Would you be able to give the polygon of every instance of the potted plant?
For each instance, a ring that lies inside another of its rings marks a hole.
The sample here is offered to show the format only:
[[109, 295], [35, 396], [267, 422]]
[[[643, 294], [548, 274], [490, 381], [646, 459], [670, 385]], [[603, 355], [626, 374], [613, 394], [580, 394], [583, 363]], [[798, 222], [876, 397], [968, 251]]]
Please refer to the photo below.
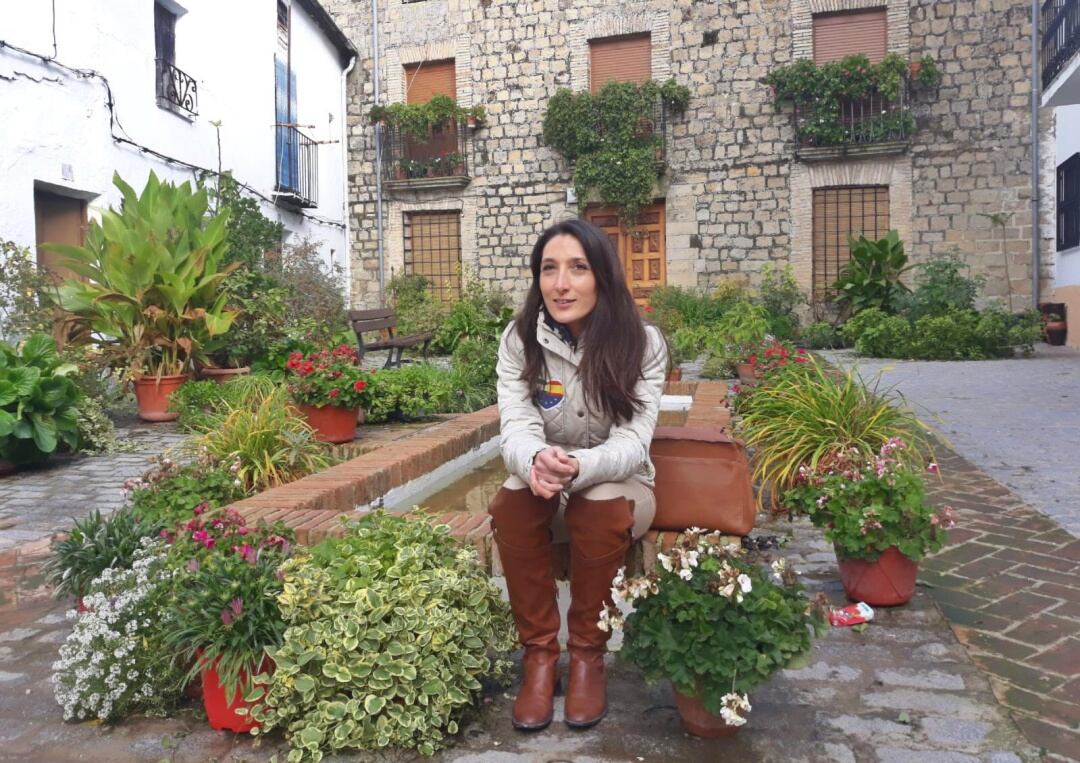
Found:
[[792, 363], [805, 364], [809, 362], [809, 356], [803, 348], [796, 348], [789, 344], [776, 339], [767, 339], [746, 359], [748, 364], [751, 368], [752, 380], [756, 381], [766, 379]]
[[645, 576], [627, 579], [621, 570], [613, 582], [614, 599], [634, 606], [625, 618], [617, 606], [609, 605], [600, 614], [600, 628], [622, 628], [624, 636], [620, 657], [638, 666], [648, 681], [670, 680], [685, 730], [700, 737], [730, 735], [745, 723], [751, 707], [747, 694], [811, 648], [812, 638], [826, 627], [820, 600], [809, 602], [793, 570], [781, 559], [768, 566], [751, 559], [738, 545], [726, 545], [721, 534], [692, 528], [681, 535], [669, 553], [658, 554], [656, 564]]
[[[907, 447], [901, 438], [891, 438], [874, 458], [868, 459], [856, 450], [844, 451], [814, 469], [803, 467], [800, 472], [797, 486], [785, 494], [784, 500], [791, 508], [807, 513], [814, 525], [822, 528], [836, 550], [842, 583], [849, 598], [877, 606], [892, 606], [906, 603], [914, 593], [918, 562], [925, 555], [940, 550], [947, 538], [946, 529], [953, 526], [952, 507], [933, 508], [925, 499], [925, 487], [922, 474], [899, 461], [898, 454]], [[936, 474], [937, 466], [931, 462], [929, 471]]]
[[734, 366], [741, 381], [752, 382], [755, 378], [749, 358], [764, 341], [768, 330], [768, 315], [766, 309], [744, 298], [740, 298], [733, 303], [710, 330], [706, 342], [706, 346], [712, 356], [725, 359]]
[[167, 410], [169, 393], [189, 378], [193, 360], [202, 358], [207, 342], [229, 330], [236, 313], [227, 308], [221, 282], [239, 263], [225, 266], [227, 211], [208, 216], [208, 194], [205, 188], [193, 192], [190, 182], [177, 186], [161, 182], [152, 171], [141, 196], [115, 174], [114, 183], [123, 193], [123, 204], [90, 224], [85, 247], [45, 244], [63, 256], [61, 264], [80, 278], [65, 280], [56, 298], [71, 322], [81, 322], [106, 340], [103, 344], [112, 361], [134, 381], [141, 419], [163, 422], [177, 417]]
[[483, 126], [486, 114], [483, 106], [473, 106], [466, 111], [466, 121], [469, 128], [474, 129]]
[[1067, 334], [1067, 325], [1062, 316], [1056, 313], [1048, 313], [1045, 317], [1045, 322], [1044, 327], [1047, 343], [1053, 346], [1064, 346]]
[[[700, 329], [684, 326], [672, 332], [668, 341], [668, 349], [672, 368], [669, 374], [669, 380], [676, 381], [681, 380], [682, 373], [681, 364], [694, 361], [701, 355], [703, 347], [703, 333]], [[672, 378], [673, 374], [679, 378]]]
[[334, 349], [313, 352], [307, 355], [297, 352], [291, 354], [285, 366], [291, 375], [288, 386], [289, 393], [294, 403], [321, 440], [333, 443], [349, 442], [354, 438], [359, 415], [369, 401], [371, 376], [358, 366], [356, 349], [347, 345], [340, 345]]
[[175, 572], [166, 606], [171, 615], [163, 638], [190, 667], [187, 678], [201, 677], [204, 703], [210, 727], [244, 733], [256, 726], [244, 697], [254, 685], [253, 677], [273, 670], [265, 650], [280, 645], [286, 627], [274, 599], [283, 589], [276, 571], [292, 550], [292, 536], [282, 525], [251, 527], [233, 510], [211, 511], [203, 504], [196, 508], [192, 519], [166, 534], [170, 540], [169, 563]]

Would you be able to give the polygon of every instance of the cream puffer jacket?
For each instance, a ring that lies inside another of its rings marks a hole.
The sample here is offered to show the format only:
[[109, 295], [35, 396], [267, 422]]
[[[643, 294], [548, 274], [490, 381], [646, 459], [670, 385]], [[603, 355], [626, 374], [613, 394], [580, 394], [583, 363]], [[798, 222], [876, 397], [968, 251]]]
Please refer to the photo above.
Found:
[[567, 490], [576, 492], [596, 484], [636, 478], [650, 487], [654, 484], [655, 471], [649, 456], [649, 449], [655, 428], [667, 367], [667, 350], [659, 329], [646, 325], [647, 344], [644, 367], [634, 393], [645, 404], [629, 421], [616, 425], [603, 412], [588, 408], [578, 370], [583, 351], [582, 341], [575, 350], [561, 339], [557, 331], [547, 324], [541, 311], [537, 324], [537, 338], [543, 350], [549, 377], [541, 390], [534, 390], [520, 378], [524, 362], [524, 347], [512, 322], [502, 334], [497, 365], [497, 388], [501, 425], [500, 440], [502, 457], [508, 471], [528, 483], [533, 458], [542, 449], [557, 444], [578, 460], [580, 471]]

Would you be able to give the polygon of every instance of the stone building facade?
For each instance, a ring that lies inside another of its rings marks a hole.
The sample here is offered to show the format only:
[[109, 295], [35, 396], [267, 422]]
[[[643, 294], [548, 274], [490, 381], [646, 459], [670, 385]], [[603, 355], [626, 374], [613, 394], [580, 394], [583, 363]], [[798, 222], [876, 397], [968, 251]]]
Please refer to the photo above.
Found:
[[[410, 215], [426, 211], [452, 212], [459, 216], [459, 264], [482, 280], [518, 292], [527, 284], [527, 256], [536, 237], [548, 224], [578, 212], [568, 198], [573, 168], [541, 139], [545, 104], [558, 88], [589, 89], [591, 41], [648, 33], [652, 79], [672, 78], [691, 89], [690, 107], [669, 124], [666, 149], [667, 177], [658, 192], [665, 283], [708, 288], [727, 275], [739, 274], [755, 280], [766, 262], [791, 263], [801, 287], [810, 293], [815, 274], [815, 193], [836, 189], [879, 188], [882, 219], [900, 232], [914, 261], [955, 248], [988, 282], [987, 295], [1006, 295], [1003, 249], [1008, 257], [1015, 308], [1031, 303], [1030, 8], [1018, 0], [789, 0], [739, 0], [723, 3], [688, 0], [529, 0], [380, 0], [379, 11], [383, 103], [404, 100], [407, 72], [426, 61], [454, 60], [457, 103], [486, 107], [486, 125], [468, 135], [468, 180], [457, 184], [409, 182], [383, 189], [385, 274], [407, 271]], [[777, 109], [764, 79], [773, 68], [813, 54], [815, 17], [822, 14], [882, 8], [886, 20], [887, 49], [913, 61], [928, 53], [939, 63], [944, 81], [911, 102], [920, 129], [906, 143], [881, 151], [842, 151], [807, 157], [798, 153], [790, 108]], [[374, 101], [370, 3], [327, 0], [324, 4], [361, 53], [348, 96], [353, 299], [358, 306], [380, 302], [375, 215], [375, 131], [366, 115]], [[1045, 208], [1039, 222], [1043, 265], [1051, 255], [1052, 221]], [[1046, 140], [1052, 135], [1052, 113], [1046, 110], [1040, 121]], [[993, 226], [988, 215], [1001, 213], [1004, 226]]]

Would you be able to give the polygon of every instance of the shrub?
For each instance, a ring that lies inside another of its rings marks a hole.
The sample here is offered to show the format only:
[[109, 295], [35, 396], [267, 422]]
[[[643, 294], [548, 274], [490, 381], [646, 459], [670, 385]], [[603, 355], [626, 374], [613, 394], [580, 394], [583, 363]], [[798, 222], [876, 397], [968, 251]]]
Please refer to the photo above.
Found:
[[329, 466], [331, 461], [322, 445], [315, 438], [311, 428], [289, 407], [287, 390], [278, 387], [255, 406], [231, 404], [227, 406], [218, 428], [208, 431], [186, 446], [218, 463], [229, 464], [244, 487], [251, 490], [259, 490], [289, 482]]
[[366, 420], [373, 423], [382, 422], [392, 418], [407, 419], [417, 419], [450, 410], [453, 398], [453, 384], [450, 373], [440, 368], [427, 364], [410, 364], [403, 367], [378, 371], [373, 377], [369, 405], [366, 411]]
[[91, 582], [105, 570], [111, 567], [126, 569], [130, 567], [143, 538], [156, 535], [161, 526], [154, 520], [149, 520], [130, 510], [121, 509], [106, 519], [97, 509], [86, 517], [76, 520], [64, 539], [52, 543], [52, 554], [44, 565], [43, 570], [57, 597], [68, 595], [83, 597], [89, 592]]
[[474, 548], [456, 545], [445, 528], [374, 512], [349, 526], [343, 538], [329, 539], [283, 565], [284, 587], [277, 601], [287, 625], [283, 646], [269, 651], [277, 666], [265, 690], [257, 686], [247, 698], [261, 703], [252, 712], [263, 725], [255, 734], [282, 728], [293, 747], [288, 760], [321, 760], [324, 751], [396, 747], [413, 748], [428, 756], [443, 744], [444, 736], [458, 732], [458, 716], [481, 686], [479, 678], [490, 675], [504, 677], [509, 666], [507, 656], [516, 642], [507, 606], [476, 558]]
[[877, 308], [888, 313], [896, 312], [901, 294], [911, 291], [900, 279], [912, 266], [907, 264], [907, 255], [896, 231], [891, 229], [885, 237], [877, 241], [868, 240], [863, 236], [850, 240], [850, 259], [841, 271], [839, 279], [833, 286], [837, 291], [836, 301], [852, 313], [856, 314], [868, 308]]
[[806, 299], [797, 284], [790, 264], [785, 264], [782, 268], [778, 268], [771, 262], [765, 264], [762, 269], [762, 278], [759, 289], [758, 301], [768, 312], [769, 333], [780, 339], [793, 339], [797, 332], [798, 322], [795, 311], [799, 305], [805, 303]]
[[844, 347], [844, 338], [836, 327], [826, 321], [816, 321], [803, 328], [800, 334], [800, 343], [811, 349], [832, 349]]
[[887, 316], [885, 312], [877, 308], [869, 308], [858, 313], [849, 319], [838, 329], [849, 345], [854, 346], [868, 328], [879, 326]]
[[292, 312], [298, 307], [291, 298], [290, 290], [279, 281], [260, 270], [245, 268], [231, 272], [222, 285], [229, 305], [237, 310], [238, 314], [227, 334], [214, 339], [208, 346], [210, 358], [217, 367], [265, 366], [269, 354], [275, 345], [288, 341], [291, 326], [304, 320], [304, 314]]
[[182, 674], [174, 665], [172, 652], [162, 647], [161, 629], [168, 625], [172, 612], [159, 601], [172, 575], [164, 563], [165, 553], [163, 544], [146, 539], [135, 555], [131, 569], [106, 568], [91, 585], [85, 601], [88, 611], [79, 616], [73, 630], [60, 648], [52, 679], [56, 701], [62, 706], [65, 720], [116, 720], [136, 712], [164, 716], [176, 704], [180, 694]]
[[40, 462], [56, 451], [62, 443], [73, 450], [79, 447], [78, 391], [70, 376], [77, 372], [74, 365], [63, 362], [56, 350], [55, 342], [47, 336], [36, 333], [16, 348], [0, 341], [0, 457], [21, 464]]
[[242, 195], [239, 184], [228, 171], [219, 176], [216, 188], [212, 191], [216, 196], [215, 201], [218, 209], [227, 208], [230, 212], [227, 229], [230, 246], [226, 258], [227, 263], [237, 262], [244, 265], [243, 272], [256, 273], [263, 269], [270, 255], [276, 255], [280, 250], [284, 227], [282, 223], [270, 220], [262, 213], [259, 200]]
[[900, 454], [905, 463], [927, 463], [930, 449], [924, 428], [912, 412], [895, 405], [897, 397], [866, 386], [853, 370], [835, 376], [818, 364], [813, 361], [796, 366], [749, 393], [745, 401], [740, 402], [741, 419], [737, 428], [749, 447], [756, 448], [753, 477], [777, 499], [784, 489], [793, 486], [801, 466], [812, 469], [841, 453], [854, 451], [871, 458], [893, 437], [901, 437], [911, 446]]
[[513, 317], [512, 309], [486, 295], [488, 291], [478, 285], [466, 291], [471, 295], [452, 303], [441, 321], [433, 339], [432, 347], [438, 353], [453, 353], [461, 341], [470, 339], [474, 340], [499, 339], [503, 330]]
[[344, 291], [343, 274], [340, 266], [328, 266], [324, 262], [316, 244], [306, 239], [296, 244], [285, 246], [279, 265], [268, 267], [268, 272], [288, 290], [286, 309], [291, 319], [289, 323], [290, 336], [300, 335], [309, 342], [325, 346], [335, 344], [342, 333], [349, 333]]
[[390, 279], [388, 286], [391, 296], [391, 301], [397, 321], [397, 331], [404, 335], [438, 330], [442, 315], [442, 308], [429, 291], [430, 283], [424, 276], [416, 274], [399, 274]]
[[716, 299], [701, 291], [675, 286], [657, 286], [650, 292], [648, 305], [652, 308], [648, 317], [669, 336], [684, 326], [691, 328], [713, 323], [721, 317], [727, 305], [725, 300]]
[[964, 276], [963, 271], [970, 269], [961, 259], [957, 253], [953, 252], [935, 256], [917, 266], [916, 289], [899, 301], [900, 310], [913, 321], [922, 317], [940, 315], [952, 311], [973, 309], [976, 296], [985, 283], [985, 277], [981, 275], [973, 277]]
[[48, 274], [39, 269], [31, 251], [10, 241], [0, 240], [0, 340], [14, 342], [34, 334], [51, 332], [53, 328], [53, 311], [47, 295], [55, 293], [55, 286]]
[[862, 332], [854, 346], [859, 354], [875, 357], [912, 357], [914, 339], [912, 327], [909, 321], [902, 316], [885, 315], [879, 313], [878, 321], [867, 326]]
[[450, 382], [452, 394], [448, 412], [470, 412], [494, 403], [496, 399], [496, 368], [498, 357], [499, 338], [488, 337], [481, 339], [468, 339], [459, 343], [453, 355]]
[[204, 433], [218, 428], [226, 416], [230, 408], [243, 407], [255, 408], [274, 392], [277, 386], [273, 379], [262, 373], [230, 379], [224, 385], [211, 380], [187, 382], [170, 395], [169, 410], [179, 414], [178, 425], [187, 432]]

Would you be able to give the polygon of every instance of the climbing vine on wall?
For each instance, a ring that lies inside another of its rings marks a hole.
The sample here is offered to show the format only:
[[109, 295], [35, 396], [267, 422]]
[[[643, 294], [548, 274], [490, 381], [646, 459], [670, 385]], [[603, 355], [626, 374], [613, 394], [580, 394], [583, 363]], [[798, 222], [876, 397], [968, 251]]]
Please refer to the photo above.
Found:
[[595, 94], [559, 89], [549, 102], [543, 125], [544, 142], [561, 153], [574, 169], [574, 184], [580, 208], [594, 190], [605, 203], [617, 206], [624, 226], [633, 229], [640, 208], [652, 202], [653, 190], [666, 169], [663, 160], [663, 135], [656, 121], [665, 113], [683, 113], [689, 103], [690, 91], [672, 80], [661, 83], [651, 80], [641, 84], [609, 82]]

